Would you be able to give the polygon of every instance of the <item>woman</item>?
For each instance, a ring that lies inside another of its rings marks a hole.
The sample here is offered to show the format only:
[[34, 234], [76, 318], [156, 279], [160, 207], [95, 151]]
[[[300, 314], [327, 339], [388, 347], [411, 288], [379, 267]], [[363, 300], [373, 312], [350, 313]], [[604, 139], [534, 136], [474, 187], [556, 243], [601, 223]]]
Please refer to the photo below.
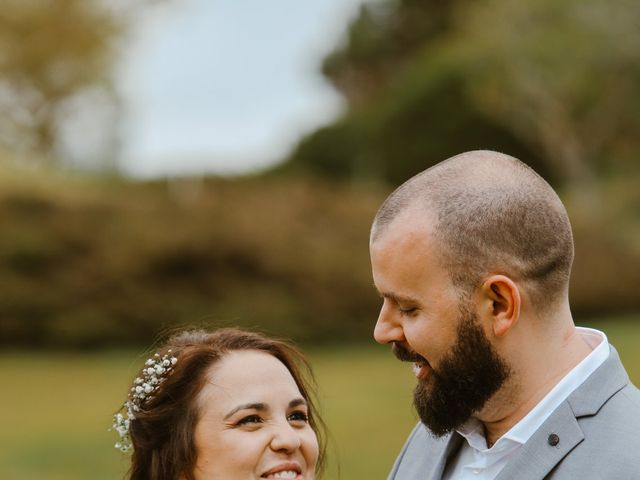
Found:
[[124, 451], [133, 450], [129, 480], [291, 479], [300, 480], [314, 479], [324, 466], [324, 443], [320, 428], [322, 423], [316, 411], [309, 382], [303, 372], [312, 378], [311, 371], [303, 356], [289, 344], [258, 334], [235, 329], [223, 329], [211, 333], [200, 331], [186, 331], [171, 338], [161, 350], [148, 360], [136, 379], [121, 412], [114, 415], [114, 427], [121, 437], [116, 447]]

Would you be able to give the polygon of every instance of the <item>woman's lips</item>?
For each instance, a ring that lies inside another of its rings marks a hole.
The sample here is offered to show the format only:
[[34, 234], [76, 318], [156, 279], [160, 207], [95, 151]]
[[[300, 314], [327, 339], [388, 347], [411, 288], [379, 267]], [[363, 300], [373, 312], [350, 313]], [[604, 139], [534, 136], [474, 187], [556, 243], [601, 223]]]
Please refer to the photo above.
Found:
[[301, 478], [302, 469], [300, 465], [296, 462], [288, 462], [279, 464], [263, 473], [261, 476], [262, 478], [275, 479], [291, 479], [296, 480]]

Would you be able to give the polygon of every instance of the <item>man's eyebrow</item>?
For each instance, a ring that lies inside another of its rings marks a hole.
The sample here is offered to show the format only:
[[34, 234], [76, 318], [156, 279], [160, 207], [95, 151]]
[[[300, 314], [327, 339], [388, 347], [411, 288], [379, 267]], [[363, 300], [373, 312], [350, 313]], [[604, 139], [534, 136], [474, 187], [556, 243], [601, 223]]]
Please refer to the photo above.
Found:
[[381, 298], [387, 298], [397, 303], [410, 304], [419, 304], [420, 302], [416, 299], [412, 297], [408, 296], [399, 295], [394, 293], [381, 291], [376, 288], [376, 292], [377, 291]]
[[255, 403], [250, 403], [239, 405], [234, 408], [228, 413], [224, 416], [224, 420], [226, 420], [232, 416], [239, 411], [244, 410], [251, 410], [264, 411], [268, 409], [267, 405], [265, 403], [253, 402]]

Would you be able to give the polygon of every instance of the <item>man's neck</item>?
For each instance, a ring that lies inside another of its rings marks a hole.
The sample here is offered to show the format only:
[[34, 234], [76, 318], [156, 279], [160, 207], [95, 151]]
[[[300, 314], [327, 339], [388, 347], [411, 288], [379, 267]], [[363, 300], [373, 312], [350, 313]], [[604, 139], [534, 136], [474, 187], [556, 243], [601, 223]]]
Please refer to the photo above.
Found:
[[513, 377], [506, 387], [497, 394], [479, 414], [478, 419], [484, 424], [487, 445], [491, 446], [503, 435], [521, 420], [551, 391], [558, 382], [587, 356], [591, 352], [590, 348], [580, 336], [572, 324], [560, 335], [556, 336], [555, 342], [549, 340], [538, 349], [532, 349], [520, 359], [519, 365], [515, 367]]

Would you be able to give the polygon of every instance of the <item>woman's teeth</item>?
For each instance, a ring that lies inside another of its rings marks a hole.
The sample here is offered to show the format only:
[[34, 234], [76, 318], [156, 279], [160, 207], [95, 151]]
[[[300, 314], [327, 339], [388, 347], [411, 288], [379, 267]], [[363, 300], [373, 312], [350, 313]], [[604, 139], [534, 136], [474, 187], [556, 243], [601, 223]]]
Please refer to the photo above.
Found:
[[297, 472], [292, 470], [287, 470], [289, 471], [281, 471], [274, 474], [272, 474], [265, 478], [282, 479], [293, 479], [297, 478], [298, 474]]

